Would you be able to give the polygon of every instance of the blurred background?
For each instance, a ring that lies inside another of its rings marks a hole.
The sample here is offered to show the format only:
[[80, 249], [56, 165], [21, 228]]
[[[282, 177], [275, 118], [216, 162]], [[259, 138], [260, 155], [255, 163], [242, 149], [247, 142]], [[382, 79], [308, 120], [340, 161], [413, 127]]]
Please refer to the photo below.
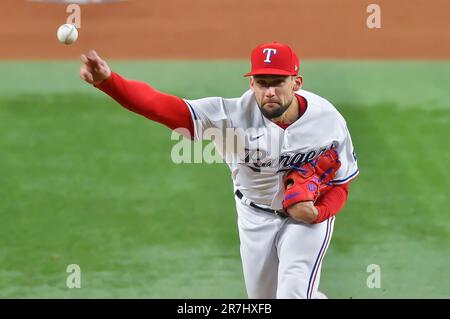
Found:
[[[330, 100], [346, 118], [358, 158], [361, 175], [352, 183], [348, 202], [336, 220], [333, 239], [323, 264], [320, 289], [331, 298], [450, 298], [450, 253], [449, 178], [450, 64], [450, 2], [443, 0], [376, 1], [354, 0], [281, 0], [276, 2], [265, 0], [170, 0], [101, 2], [81, 4], [81, 24], [78, 42], [67, 47], [56, 40], [56, 29], [67, 20], [67, 1], [1, 0], [0, 9], [0, 219], [0, 298], [246, 298], [239, 253], [239, 243], [231, 179], [226, 164], [174, 164], [169, 156], [174, 143], [167, 128], [125, 110], [107, 96], [78, 79], [79, 55], [93, 47], [120, 75], [149, 83], [161, 91], [191, 99], [210, 96], [239, 97], [249, 86], [243, 75], [250, 68], [248, 57], [253, 46], [273, 40], [290, 44], [301, 58], [300, 72], [304, 77], [304, 88]], [[81, 289], [67, 288], [67, 265], [78, 264], [81, 270]], [[368, 5], [375, 2], [381, 10], [381, 28], [367, 28]], [[379, 265], [382, 279], [379, 289], [367, 287], [368, 265]]]

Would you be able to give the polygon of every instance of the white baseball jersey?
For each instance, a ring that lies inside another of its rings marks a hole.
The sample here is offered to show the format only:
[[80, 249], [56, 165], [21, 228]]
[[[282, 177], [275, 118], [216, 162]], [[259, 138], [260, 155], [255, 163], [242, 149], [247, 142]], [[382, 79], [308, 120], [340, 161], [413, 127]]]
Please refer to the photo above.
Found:
[[283, 196], [282, 178], [286, 170], [311, 160], [323, 152], [333, 147], [337, 149], [341, 164], [333, 182], [337, 184], [345, 183], [359, 174], [351, 138], [344, 119], [330, 102], [312, 93], [302, 90], [295, 92], [307, 100], [307, 108], [304, 114], [287, 128], [283, 129], [264, 117], [258, 106], [253, 92], [249, 90], [239, 98], [228, 99], [217, 97], [194, 100], [185, 100], [190, 109], [195, 126], [195, 140], [213, 139], [216, 147], [231, 169], [235, 191], [240, 190], [244, 197], [235, 197], [237, 211], [241, 254], [245, 284], [249, 298], [319, 298], [318, 290], [322, 262], [332, 236], [335, 216], [321, 223], [309, 225], [287, 218], [283, 218], [251, 206], [249, 200], [264, 208], [281, 209]]
[[[322, 97], [304, 90], [299, 90], [296, 94], [304, 97], [307, 102], [306, 112], [296, 121], [287, 128], [283, 129], [264, 117], [258, 106], [253, 92], [249, 90], [239, 98], [230, 98], [213, 97], [194, 100], [185, 100], [189, 107], [195, 124], [195, 140], [204, 139], [208, 129], [215, 129], [223, 134], [218, 138], [215, 134], [214, 141], [219, 151], [230, 167], [235, 190], [239, 189], [248, 199], [258, 204], [277, 209], [282, 209], [283, 189], [282, 178], [285, 172], [293, 166], [298, 166], [314, 158], [323, 152], [331, 148], [337, 149], [341, 163], [341, 167], [337, 172], [333, 183], [338, 184], [346, 183], [358, 175], [357, 161], [349, 132], [345, 120], [331, 103]], [[230, 135], [227, 130], [243, 129], [239, 139], [243, 146], [243, 151], [237, 160], [235, 147], [227, 147], [230, 143]]]

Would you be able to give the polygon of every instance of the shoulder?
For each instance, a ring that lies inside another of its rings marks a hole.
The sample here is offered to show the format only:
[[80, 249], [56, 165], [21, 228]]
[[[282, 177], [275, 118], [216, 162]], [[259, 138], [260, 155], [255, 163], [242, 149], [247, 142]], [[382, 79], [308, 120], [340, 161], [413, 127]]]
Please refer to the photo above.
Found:
[[245, 128], [250, 127], [259, 127], [263, 123], [262, 119], [262, 115], [257, 104], [256, 99], [254, 94], [251, 90], [247, 90], [238, 98], [224, 99], [224, 106], [229, 117], [232, 126], [237, 127]]
[[304, 90], [300, 90], [295, 93], [302, 96], [307, 100], [308, 104], [314, 107], [320, 111], [323, 112], [334, 112], [339, 113], [334, 105], [328, 100], [314, 93]]
[[196, 100], [184, 99], [184, 101], [190, 105], [194, 105], [198, 107], [207, 108], [218, 108], [241, 109], [245, 109], [255, 101], [254, 95], [252, 91], [248, 90], [240, 97], [231, 98], [219, 97], [209, 97], [197, 99]]
[[227, 126], [235, 126], [244, 128], [248, 126], [257, 125], [258, 119], [260, 122], [261, 115], [258, 108], [254, 94], [250, 89], [242, 94], [242, 96], [234, 98], [216, 97], [211, 97], [194, 100], [189, 100], [185, 99], [185, 101], [191, 110], [195, 119], [200, 119], [204, 118], [213, 121], [227, 121]]
[[306, 99], [308, 107], [308, 112], [310, 112], [313, 117], [319, 118], [323, 121], [328, 120], [338, 123], [345, 126], [346, 124], [345, 119], [335, 106], [328, 100], [314, 93], [304, 90], [300, 90], [295, 93], [303, 97]]
[[251, 106], [256, 102], [254, 94], [251, 90], [247, 90], [247, 91], [243, 93], [240, 97], [232, 98], [223, 98], [224, 103], [227, 107], [241, 110], [245, 110]]

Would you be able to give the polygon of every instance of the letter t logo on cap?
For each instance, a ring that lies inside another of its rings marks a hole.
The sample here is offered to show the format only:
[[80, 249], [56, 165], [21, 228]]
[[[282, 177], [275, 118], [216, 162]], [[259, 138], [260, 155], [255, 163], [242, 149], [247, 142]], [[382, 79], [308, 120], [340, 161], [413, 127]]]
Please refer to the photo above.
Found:
[[266, 63], [272, 63], [271, 58], [273, 52], [274, 55], [277, 54], [277, 50], [272, 48], [266, 48], [264, 49], [263, 50], [263, 54], [266, 54], [266, 59], [263, 61]]
[[272, 42], [259, 45], [252, 50], [251, 55], [251, 72], [246, 73], [245, 76], [264, 75], [298, 75], [300, 64], [298, 57], [292, 49], [288, 45], [277, 42]]

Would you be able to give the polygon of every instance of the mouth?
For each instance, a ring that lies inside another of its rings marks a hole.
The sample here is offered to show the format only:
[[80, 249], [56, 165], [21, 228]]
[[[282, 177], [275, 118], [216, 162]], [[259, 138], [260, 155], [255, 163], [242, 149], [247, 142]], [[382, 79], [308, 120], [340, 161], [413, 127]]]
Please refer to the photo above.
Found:
[[279, 103], [275, 102], [267, 102], [263, 105], [266, 106], [271, 107], [275, 107], [279, 105]]

